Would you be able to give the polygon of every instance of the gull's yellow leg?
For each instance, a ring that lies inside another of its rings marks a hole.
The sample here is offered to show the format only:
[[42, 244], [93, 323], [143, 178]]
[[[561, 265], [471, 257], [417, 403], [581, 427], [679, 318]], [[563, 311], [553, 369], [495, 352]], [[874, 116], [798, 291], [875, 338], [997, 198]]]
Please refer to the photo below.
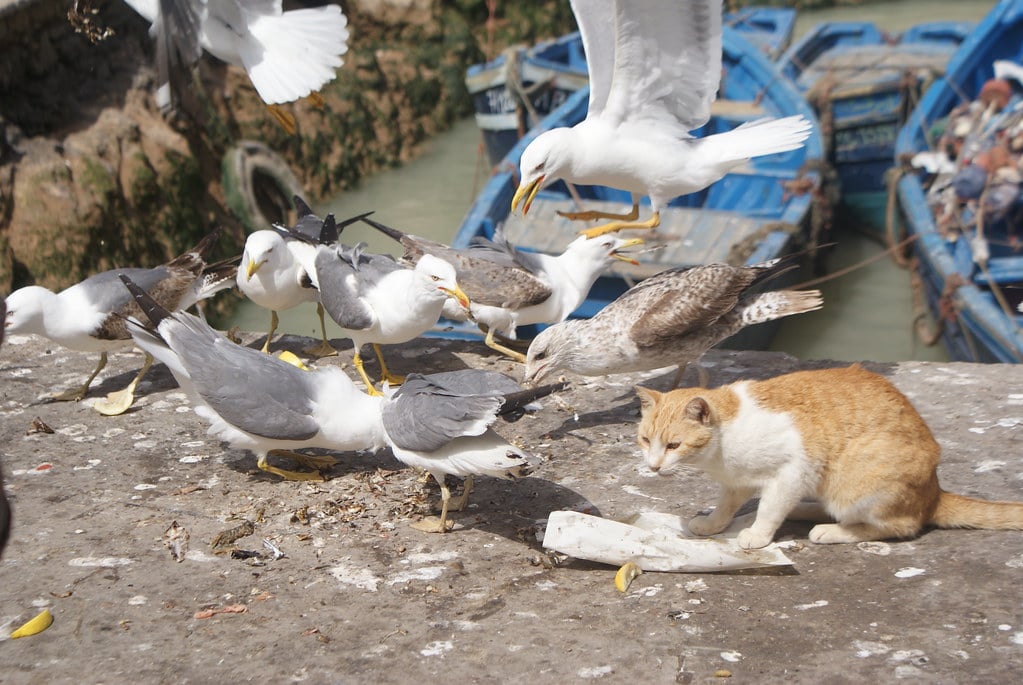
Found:
[[309, 100], [310, 105], [317, 109], [323, 109], [326, 103], [323, 98], [319, 93], [314, 91], [307, 97], [308, 102]]
[[588, 238], [598, 237], [605, 234], [625, 229], [652, 229], [657, 227], [660, 223], [659, 212], [654, 212], [652, 216], [647, 221], [641, 222], [631, 222], [613, 221], [607, 224], [578, 231], [579, 235], [584, 235]]
[[439, 478], [435, 478], [440, 486], [442, 497], [442, 509], [440, 517], [427, 517], [420, 521], [411, 524], [411, 527], [424, 532], [437, 533], [447, 533], [453, 526], [455, 522], [448, 522], [447, 515], [449, 508], [449, 503], [451, 498], [450, 491], [445, 484], [443, 477]]
[[82, 386], [61, 392], [50, 397], [52, 401], [79, 401], [85, 397], [92, 382], [107, 363], [107, 354], [102, 352], [98, 363], [94, 370]]
[[448, 507], [449, 511], [464, 511], [467, 506], [469, 497], [473, 489], [474, 483], [472, 474], [466, 476], [463, 482], [463, 492], [456, 498], [451, 498]]
[[356, 351], [353, 358], [353, 365], [359, 374], [365, 384], [367, 393], [373, 396], [381, 396], [383, 393], [376, 389], [374, 383], [369, 378], [365, 371], [361, 357], [358, 351]]
[[384, 360], [380, 346], [374, 343], [373, 345], [381, 370], [381, 382], [386, 381], [392, 385], [400, 385], [405, 381], [405, 377], [392, 374], [388, 369]]
[[261, 350], [264, 353], [269, 353], [269, 348], [272, 337], [279, 324], [279, 318], [277, 312], [271, 309], [271, 324], [264, 344]]
[[317, 313], [321, 326], [321, 332], [322, 338], [320, 344], [308, 348], [303, 351], [309, 354], [318, 357], [324, 357], [337, 355], [338, 351], [329, 344], [326, 333], [325, 328], [324, 309], [321, 303], [317, 303]]
[[106, 398], [95, 402], [93, 406], [99, 413], [108, 416], [121, 415], [130, 408], [134, 400], [134, 393], [139, 383], [154, 363], [154, 358], [149, 354], [145, 352], [144, 364], [132, 381], [122, 390], [109, 393]]
[[285, 130], [290, 135], [294, 135], [296, 131], [296, 123], [293, 115], [276, 104], [267, 105], [267, 109], [274, 118]]
[[557, 214], [570, 220], [584, 220], [589, 221], [601, 219], [609, 219], [623, 221], [635, 221], [639, 215], [639, 207], [638, 203], [634, 203], [629, 213], [612, 213], [593, 210], [576, 212], [568, 212], [558, 211]]
[[[281, 477], [286, 480], [299, 481], [323, 481], [326, 479], [318, 472], [303, 472], [291, 471], [280, 469], [269, 464], [267, 460], [267, 454], [263, 454], [258, 457], [257, 464], [258, 468], [264, 471]], [[270, 450], [275, 454], [283, 454], [292, 458], [295, 453], [284, 450]]]
[[526, 356], [522, 353], [500, 344], [494, 338], [496, 330], [492, 327], [488, 329], [484, 342], [487, 346], [508, 356], [523, 364], [526, 362]]

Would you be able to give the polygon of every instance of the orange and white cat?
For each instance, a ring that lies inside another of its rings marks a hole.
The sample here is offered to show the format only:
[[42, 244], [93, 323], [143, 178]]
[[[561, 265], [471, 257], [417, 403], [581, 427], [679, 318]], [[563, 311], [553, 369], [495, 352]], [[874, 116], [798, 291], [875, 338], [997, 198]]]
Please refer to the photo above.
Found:
[[754, 495], [761, 497], [753, 525], [739, 532], [738, 545], [749, 550], [769, 544], [778, 528], [790, 513], [801, 512], [792, 518], [806, 518], [805, 507], [796, 508], [804, 498], [816, 499], [825, 515], [836, 522], [813, 526], [808, 537], [814, 543], [843, 543], [916, 536], [926, 524], [943, 528], [1023, 529], [1023, 503], [983, 501], [945, 492], [939, 486], [936, 470], [941, 450], [926, 424], [907, 398], [886, 379], [855, 365], [848, 368], [797, 372], [762, 381], [744, 381], [714, 389], [688, 388], [662, 393], [637, 386], [642, 414], [637, 436], [648, 468], [662, 475], [681, 463], [701, 469], [723, 486], [714, 512], [691, 519], [689, 529], [697, 535], [715, 534], [729, 526], [735, 512]]

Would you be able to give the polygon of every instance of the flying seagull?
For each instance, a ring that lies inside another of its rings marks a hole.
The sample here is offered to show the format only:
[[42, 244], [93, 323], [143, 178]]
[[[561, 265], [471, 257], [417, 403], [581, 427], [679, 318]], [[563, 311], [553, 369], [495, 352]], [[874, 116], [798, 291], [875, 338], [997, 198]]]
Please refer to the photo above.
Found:
[[164, 111], [172, 106], [171, 68], [178, 65], [192, 66], [204, 49], [222, 61], [244, 68], [255, 89], [273, 115], [290, 134], [295, 132], [295, 118], [277, 106], [309, 96], [336, 77], [336, 71], [343, 63], [342, 57], [347, 51], [348, 30], [346, 17], [338, 4], [283, 11], [281, 0], [126, 0], [133, 9], [152, 23], [150, 33], [155, 37], [159, 81], [156, 101]]
[[[137, 345], [167, 366], [181, 387], [199, 401], [195, 412], [210, 423], [209, 433], [239, 449], [255, 452], [259, 469], [289, 480], [324, 480], [318, 471], [337, 463], [332, 457], [304, 455], [293, 450], [320, 447], [338, 451], [374, 451], [385, 446], [379, 406], [382, 398], [363, 394], [340, 368], [332, 366], [306, 371], [278, 358], [248, 347], [236, 345], [198, 318], [185, 312], [171, 313], [159, 305], [127, 276], [122, 274], [120, 288], [138, 301], [145, 316], [127, 323]], [[289, 471], [268, 464], [268, 454], [284, 455], [315, 470], [311, 472]]]
[[404, 248], [403, 259], [414, 264], [426, 253], [444, 259], [456, 267], [458, 281], [471, 302], [469, 310], [454, 307], [450, 300], [445, 303], [444, 316], [453, 320], [466, 320], [469, 316], [486, 331], [485, 344], [521, 362], [525, 362], [525, 355], [497, 342], [495, 333], [515, 340], [517, 325], [552, 324], [565, 320], [586, 298], [594, 282], [616, 260], [637, 264], [623, 249], [643, 244], [641, 239], [624, 240], [613, 237], [588, 238], [581, 236], [568, 245], [564, 252], [558, 256], [522, 251], [509, 244], [499, 228], [492, 241], [482, 240], [469, 248], [459, 249], [402, 232], [364, 217], [365, 222], [400, 242]]
[[[660, 224], [660, 210], [676, 197], [701, 190], [754, 157], [798, 149], [811, 132], [812, 124], [802, 116], [751, 121], [733, 130], [697, 139], [690, 134], [710, 119], [710, 107], [718, 92], [722, 65], [722, 0], [572, 0], [571, 4], [580, 30], [588, 65], [590, 90], [587, 118], [572, 128], [562, 127], [541, 133], [523, 151], [520, 161], [520, 183], [512, 200], [512, 212], [522, 201], [525, 214], [539, 189], [559, 179], [583, 185], [602, 185], [631, 192], [633, 204], [630, 214], [582, 211], [563, 215], [574, 220], [607, 219], [611, 222], [582, 231], [591, 237], [626, 228], [654, 228]], [[639, 221], [639, 197], [649, 196], [653, 213], [647, 221]]]
[[[450, 528], [447, 516], [449, 511], [461, 511], [466, 506], [476, 473], [507, 479], [518, 479], [532, 472], [541, 461], [503, 438], [490, 427], [498, 416], [508, 413], [566, 386], [563, 382], [524, 391], [511, 377], [491, 371], [466, 369], [458, 371], [427, 375], [410, 374], [401, 387], [387, 394], [388, 398], [382, 406], [383, 425], [394, 456], [405, 464], [426, 470], [441, 487], [442, 505], [440, 517], [427, 519], [413, 526], [427, 532], [447, 532]], [[464, 476], [465, 482], [462, 495], [453, 500], [445, 481], [445, 474]]]
[[[202, 239], [196, 247], [165, 264], [154, 268], [130, 268], [110, 270], [92, 276], [58, 293], [39, 286], [27, 286], [13, 292], [6, 300], [5, 330], [9, 333], [39, 334], [72, 350], [101, 353], [98, 365], [82, 386], [53, 396], [54, 401], [80, 400], [86, 396], [89, 386], [106, 364], [108, 351], [130, 346], [132, 339], [125, 322], [127, 317], [141, 314], [134, 300], [118, 280], [118, 274], [127, 274], [166, 308], [172, 310], [186, 307], [221, 288], [222, 282], [204, 280], [205, 258], [219, 238], [219, 228]], [[131, 406], [137, 386], [154, 360], [146, 353], [143, 367], [125, 389], [108, 394], [106, 400], [99, 400], [92, 406], [106, 416], [121, 414]], [[229, 283], [234, 274], [228, 268], [222, 275]]]
[[718, 264], [668, 269], [642, 281], [624, 293], [590, 319], [567, 321], [545, 329], [529, 345], [524, 375], [524, 383], [538, 382], [561, 368], [585, 376], [593, 376], [655, 369], [676, 364], [680, 365], [680, 376], [687, 363], [696, 361], [711, 347], [747, 326], [818, 309], [822, 306], [821, 293], [816, 290], [799, 291], [787, 290], [760, 292], [758, 287], [795, 267], [791, 256], [756, 265], [740, 267]]
[[320, 289], [320, 301], [327, 312], [353, 341], [355, 351], [353, 362], [370, 393], [379, 393], [365, 371], [360, 353], [363, 345], [372, 344], [381, 367], [381, 379], [394, 384], [404, 380], [388, 372], [379, 345], [406, 342], [420, 336], [438, 321], [446, 298], [453, 297], [465, 308], [469, 308], [469, 300], [457, 282], [455, 268], [445, 260], [425, 254], [412, 269], [402, 265], [389, 256], [364, 253], [365, 243], [353, 247], [339, 245], [318, 247], [315, 261], [316, 279]]
[[271, 229], [255, 231], [247, 237], [238, 274], [237, 284], [242, 293], [255, 303], [271, 311], [271, 323], [262, 351], [268, 352], [271, 339], [279, 324], [278, 312], [309, 302], [316, 302], [318, 316], [321, 326], [321, 343], [305, 351], [316, 356], [328, 356], [338, 353], [328, 342], [325, 327], [324, 312], [315, 280], [315, 262], [317, 245], [336, 245], [341, 229], [364, 216], [354, 217], [338, 225], [331, 213], [324, 220], [315, 215], [306, 203], [296, 195], [294, 200], [298, 215], [297, 223], [291, 227], [275, 226]]

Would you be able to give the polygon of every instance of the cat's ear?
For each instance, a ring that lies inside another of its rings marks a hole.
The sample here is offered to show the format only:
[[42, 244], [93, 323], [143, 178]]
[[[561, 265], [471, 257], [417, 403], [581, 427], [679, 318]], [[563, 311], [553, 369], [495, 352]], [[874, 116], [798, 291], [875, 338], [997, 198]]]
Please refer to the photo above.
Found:
[[640, 386], [634, 386], [634, 389], [640, 401], [642, 411], [646, 411], [652, 409], [657, 403], [662, 393]]
[[701, 397], [695, 397], [688, 402], [685, 408], [685, 418], [698, 422], [703, 425], [709, 425], [711, 418], [711, 412], [709, 404]]

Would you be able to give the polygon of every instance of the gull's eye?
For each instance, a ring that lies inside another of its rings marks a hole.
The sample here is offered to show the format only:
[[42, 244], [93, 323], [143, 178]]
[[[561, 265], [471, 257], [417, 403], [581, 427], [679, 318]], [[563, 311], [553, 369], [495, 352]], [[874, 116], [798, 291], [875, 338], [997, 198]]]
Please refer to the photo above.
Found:
[[433, 281], [436, 282], [441, 280], [439, 276], [433, 275], [430, 276]]
[[547, 355], [547, 351], [546, 350], [542, 350], [537, 353], [534, 358], [536, 360], [541, 360], [545, 359]]
[[544, 167], [544, 162], [541, 162], [534, 167], [533, 171], [535, 172], [542, 171]]
[[671, 442], [666, 445], [666, 449], [669, 451], [672, 451], [677, 449], [681, 446], [679, 442]]
[[603, 244], [603, 248], [610, 249], [614, 247], [614, 242], [610, 241], [608, 241]]

